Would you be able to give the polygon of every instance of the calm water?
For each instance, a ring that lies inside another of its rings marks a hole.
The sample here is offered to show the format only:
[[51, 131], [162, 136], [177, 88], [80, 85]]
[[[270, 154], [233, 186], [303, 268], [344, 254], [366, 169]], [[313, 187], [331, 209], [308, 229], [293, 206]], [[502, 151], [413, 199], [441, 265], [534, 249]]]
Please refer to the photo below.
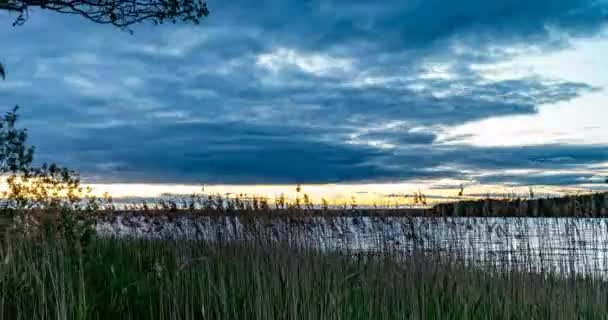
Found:
[[431, 250], [460, 259], [468, 263], [492, 265], [503, 267], [516, 266], [532, 271], [552, 271], [570, 274], [575, 273], [608, 276], [608, 219], [566, 218], [446, 218], [366, 217], [313, 217], [296, 219], [282, 218], [244, 220], [238, 217], [152, 218], [136, 217], [119, 217], [99, 223], [97, 229], [102, 234], [123, 237], [157, 238], [161, 237], [176, 238], [195, 238], [213, 240], [247, 239], [263, 233], [266, 237], [314, 247], [323, 250], [337, 250], [346, 252], [396, 250]]

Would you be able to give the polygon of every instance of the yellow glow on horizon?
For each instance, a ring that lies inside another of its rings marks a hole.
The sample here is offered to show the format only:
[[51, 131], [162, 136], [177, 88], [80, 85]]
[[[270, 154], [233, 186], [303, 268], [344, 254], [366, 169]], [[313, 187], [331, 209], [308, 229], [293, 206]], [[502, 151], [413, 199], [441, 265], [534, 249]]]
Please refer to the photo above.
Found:
[[[525, 197], [529, 194], [529, 186], [483, 185], [479, 184], [465, 185], [464, 196], [458, 197], [459, 184], [452, 180], [449, 187], [440, 187], [442, 183], [437, 181], [426, 181], [395, 183], [337, 184], [302, 184], [299, 193], [296, 184], [264, 185], [204, 185], [164, 184], [89, 184], [94, 194], [100, 196], [107, 193], [115, 198], [136, 197], [159, 197], [164, 194], [185, 195], [195, 194], [204, 195], [219, 195], [231, 197], [239, 196], [249, 197], [254, 196], [267, 198], [272, 201], [282, 195], [291, 200], [307, 195], [311, 202], [318, 204], [324, 199], [333, 205], [350, 205], [354, 201], [357, 205], [400, 206], [413, 204], [413, 194], [419, 192], [425, 195], [428, 204], [489, 196], [498, 197], [513, 195]], [[534, 186], [533, 190], [537, 196], [546, 194], [559, 195], [589, 191], [581, 187]]]
[[[90, 187], [93, 195], [101, 197], [106, 193], [117, 200], [121, 198], [156, 198], [167, 194], [188, 196], [192, 194], [203, 195], [220, 195], [224, 197], [250, 197], [267, 198], [271, 202], [282, 196], [291, 201], [297, 198], [303, 199], [305, 194], [313, 204], [321, 204], [324, 198], [330, 205], [345, 205], [349, 206], [353, 203], [358, 205], [387, 207], [414, 205], [414, 193], [423, 193], [428, 205], [444, 202], [471, 199], [489, 196], [499, 198], [513, 195], [527, 198], [529, 194], [529, 186], [517, 186], [481, 184], [471, 181], [448, 179], [436, 179], [434, 180], [418, 180], [390, 183], [312, 184], [302, 184], [298, 193], [296, 184], [236, 185], [221, 184], [215, 185], [162, 184], [128, 183], [83, 184], [83, 188]], [[577, 187], [547, 186], [532, 186], [536, 196], [553, 195], [559, 195], [588, 192], [589, 185], [582, 185]], [[6, 182], [4, 178], [0, 183], [0, 192], [7, 190]], [[463, 197], [458, 196], [460, 183], [465, 186]]]

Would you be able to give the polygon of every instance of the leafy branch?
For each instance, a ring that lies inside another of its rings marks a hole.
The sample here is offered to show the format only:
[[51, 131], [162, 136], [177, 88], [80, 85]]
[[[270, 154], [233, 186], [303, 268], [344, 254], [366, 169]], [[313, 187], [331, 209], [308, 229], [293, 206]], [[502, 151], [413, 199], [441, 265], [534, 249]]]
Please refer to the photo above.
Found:
[[29, 8], [36, 7], [61, 13], [77, 15], [99, 24], [108, 24], [123, 28], [127, 28], [134, 24], [142, 22], [151, 22], [155, 24], [184, 22], [199, 23], [201, 19], [209, 14], [206, 0], [0, 0], [0, 9], [19, 14], [12, 26], [23, 25], [29, 17]]

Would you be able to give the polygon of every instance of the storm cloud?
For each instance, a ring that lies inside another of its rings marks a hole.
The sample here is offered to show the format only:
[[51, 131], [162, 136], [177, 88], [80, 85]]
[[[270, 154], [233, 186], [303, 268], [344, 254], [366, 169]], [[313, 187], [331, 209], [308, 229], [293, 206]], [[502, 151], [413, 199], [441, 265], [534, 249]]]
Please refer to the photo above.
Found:
[[[81, 19], [37, 11], [23, 27], [11, 28], [12, 16], [0, 16], [0, 42], [9, 44], [2, 54], [10, 77], [0, 84], [0, 103], [7, 109], [13, 104], [21, 105], [22, 125], [30, 129], [30, 142], [37, 146], [37, 162], [57, 162], [80, 170], [86, 179], [105, 182], [276, 183], [387, 181], [449, 177], [462, 179], [481, 171], [532, 168], [563, 170], [600, 163], [608, 159], [608, 145], [549, 145], [513, 147], [479, 147], [437, 139], [445, 127], [501, 116], [535, 114], [540, 106], [565, 102], [604, 89], [588, 83], [535, 75], [517, 76], [507, 79], [487, 79], [474, 65], [493, 65], [530, 52], [555, 52], [568, 47], [573, 39], [596, 35], [603, 29], [608, 17], [608, 4], [604, 1], [461, 1], [456, 3], [434, 0], [366, 3], [358, 1], [209, 1], [211, 16], [199, 26], [137, 26], [132, 34], [105, 26], [93, 25]], [[572, 184], [578, 177], [532, 181], [533, 177], [497, 175], [484, 178], [487, 182], [516, 181], [521, 183]]]

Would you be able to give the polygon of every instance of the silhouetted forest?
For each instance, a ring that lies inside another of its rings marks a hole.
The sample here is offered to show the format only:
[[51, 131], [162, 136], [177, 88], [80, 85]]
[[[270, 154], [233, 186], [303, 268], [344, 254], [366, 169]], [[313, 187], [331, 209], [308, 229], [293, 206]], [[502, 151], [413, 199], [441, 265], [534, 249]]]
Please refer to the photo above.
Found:
[[449, 203], [438, 204], [429, 210], [429, 214], [443, 216], [518, 216], [541, 217], [608, 217], [608, 192], [600, 193], [578, 195], [570, 195], [562, 197], [530, 199], [487, 199], [464, 201]]

